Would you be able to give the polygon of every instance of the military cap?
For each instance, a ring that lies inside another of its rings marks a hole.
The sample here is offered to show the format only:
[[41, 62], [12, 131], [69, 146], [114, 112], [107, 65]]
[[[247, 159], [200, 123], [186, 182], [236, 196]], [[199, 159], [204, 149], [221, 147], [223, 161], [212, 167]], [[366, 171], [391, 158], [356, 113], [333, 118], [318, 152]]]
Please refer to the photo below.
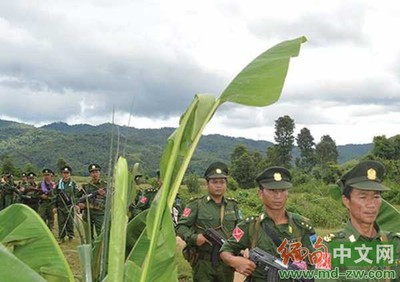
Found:
[[37, 176], [36, 175], [34, 172], [30, 172], [27, 174], [29, 178], [33, 178]]
[[139, 172], [137, 172], [134, 178], [136, 180], [144, 176], [143, 175], [143, 174]]
[[21, 177], [27, 177], [29, 175], [25, 172], [24, 171], [21, 175]]
[[97, 164], [93, 163], [88, 166], [88, 171], [91, 172], [97, 170], [97, 171], [101, 171], [101, 167]]
[[219, 178], [227, 178], [228, 173], [228, 169], [227, 165], [221, 162], [214, 162], [209, 166], [205, 172], [204, 176], [206, 179]]
[[63, 166], [61, 169], [61, 172], [67, 172], [71, 173], [72, 172], [72, 168], [70, 166], [66, 165], [67, 166]]
[[351, 187], [356, 188], [361, 190], [380, 191], [386, 191], [391, 189], [381, 184], [383, 177], [385, 173], [385, 167], [380, 162], [371, 160], [365, 160], [367, 161], [362, 161], [350, 170], [341, 176], [340, 181], [343, 187]]
[[290, 172], [286, 168], [277, 166], [273, 166], [275, 167], [270, 167], [261, 172], [256, 178], [256, 181], [261, 187], [269, 189], [288, 189], [293, 187], [292, 183], [291, 182], [291, 176]]
[[53, 174], [54, 176], [54, 172], [50, 169], [48, 168], [44, 168], [42, 171], [43, 176], [44, 175]]
[[8, 172], [7, 172], [3, 175], [7, 178], [12, 178], [13, 177], [12, 173]]

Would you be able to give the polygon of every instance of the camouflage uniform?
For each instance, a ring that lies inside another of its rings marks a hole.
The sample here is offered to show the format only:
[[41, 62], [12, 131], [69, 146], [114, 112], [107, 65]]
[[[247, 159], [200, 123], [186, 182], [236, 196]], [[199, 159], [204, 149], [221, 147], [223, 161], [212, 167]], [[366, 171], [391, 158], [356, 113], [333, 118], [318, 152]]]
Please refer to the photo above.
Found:
[[33, 172], [29, 172], [28, 175], [28, 181], [27, 186], [24, 191], [20, 193], [20, 195], [21, 203], [26, 205], [28, 206], [37, 212], [38, 210], [40, 198], [40, 193], [36, 183], [33, 178], [37, 175]]
[[[216, 261], [212, 256], [213, 248], [210, 244], [206, 243], [200, 246], [196, 246], [196, 241], [199, 234], [203, 233], [208, 228], [214, 228], [222, 237], [227, 238], [241, 218], [241, 214], [236, 200], [229, 198], [223, 196], [221, 203], [216, 203], [210, 195], [189, 200], [176, 227], [176, 233], [186, 242], [188, 247], [195, 248], [198, 255], [197, 261], [192, 261], [193, 273], [193, 277], [194, 281], [233, 281], [234, 272], [232, 268], [226, 265], [222, 262], [217, 253]], [[226, 165], [218, 162], [210, 165], [205, 174], [206, 179], [215, 178], [226, 178], [227, 173], [227, 169]]]
[[[56, 203], [58, 220], [59, 234], [59, 239], [63, 240], [66, 235], [71, 240], [74, 236], [74, 223], [73, 225], [74, 217], [74, 208], [76, 201], [78, 192], [77, 185], [70, 177], [65, 181], [63, 178], [58, 181], [56, 190], [54, 191], [56, 196]], [[71, 173], [72, 171], [71, 167], [66, 166], [61, 169], [61, 173]]]
[[11, 205], [15, 202], [15, 185], [12, 179], [12, 175], [11, 174], [7, 174], [5, 179], [6, 181], [3, 185], [3, 194], [4, 204], [4, 208], [6, 208]]

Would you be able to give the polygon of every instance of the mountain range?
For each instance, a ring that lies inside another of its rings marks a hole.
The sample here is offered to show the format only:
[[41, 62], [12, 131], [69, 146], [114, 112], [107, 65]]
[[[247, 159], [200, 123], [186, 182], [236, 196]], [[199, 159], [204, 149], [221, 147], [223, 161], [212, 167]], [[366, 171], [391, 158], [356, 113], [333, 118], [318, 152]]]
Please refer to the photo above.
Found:
[[[111, 156], [115, 157], [116, 152], [126, 157], [130, 166], [137, 162], [141, 163], [142, 171], [148, 175], [153, 176], [158, 168], [161, 155], [167, 139], [173, 132], [175, 128], [144, 129], [122, 126], [117, 126], [107, 123], [96, 126], [85, 124], [71, 125], [61, 122], [56, 122], [39, 127], [11, 121], [0, 120], [0, 165], [7, 158], [11, 159], [15, 165], [23, 170], [28, 165], [32, 166], [39, 170], [44, 167], [55, 169], [59, 160], [63, 160], [71, 166], [77, 175], [87, 175], [87, 166], [94, 162], [102, 166], [103, 171], [107, 171], [110, 157], [111, 136], [113, 136], [114, 151]], [[189, 170], [201, 175], [210, 162], [217, 161], [230, 162], [230, 156], [236, 146], [242, 144], [251, 151], [259, 151], [264, 157], [268, 147], [274, 144], [271, 142], [225, 136], [216, 134], [203, 136], [189, 165]], [[350, 144], [337, 146], [339, 155], [338, 162], [342, 163], [366, 155], [372, 148], [372, 144]], [[300, 154], [296, 146], [293, 152], [294, 158]]]

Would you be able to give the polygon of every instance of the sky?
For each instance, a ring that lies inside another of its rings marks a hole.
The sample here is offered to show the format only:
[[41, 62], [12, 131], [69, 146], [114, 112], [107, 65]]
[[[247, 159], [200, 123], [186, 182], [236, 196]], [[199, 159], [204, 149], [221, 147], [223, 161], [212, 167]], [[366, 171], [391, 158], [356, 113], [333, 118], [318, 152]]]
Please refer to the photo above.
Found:
[[204, 134], [219, 134], [274, 142], [275, 120], [287, 114], [295, 121], [295, 136], [306, 126], [317, 144], [323, 135], [330, 135], [338, 145], [372, 143], [374, 136], [384, 135], [390, 137], [399, 133], [400, 115], [400, 42], [398, 28], [400, 24], [400, 1], [339, 0], [331, 1], [209, 0], [195, 1], [171, 0], [167, 1], [155, 0], [40, 0], [32, 1], [14, 0], [0, 2], [0, 119], [11, 120], [39, 126], [58, 121], [74, 124], [84, 123], [96, 125], [112, 121], [112, 112], [115, 108], [114, 120], [117, 124], [139, 128], [177, 127], [180, 115], [184, 112], [196, 94], [211, 93], [218, 97], [237, 74], [258, 55], [280, 42], [306, 35], [308, 42], [302, 45], [299, 57], [292, 58], [281, 97], [277, 103], [267, 107], [258, 108], [227, 103], [221, 106], [205, 129]]

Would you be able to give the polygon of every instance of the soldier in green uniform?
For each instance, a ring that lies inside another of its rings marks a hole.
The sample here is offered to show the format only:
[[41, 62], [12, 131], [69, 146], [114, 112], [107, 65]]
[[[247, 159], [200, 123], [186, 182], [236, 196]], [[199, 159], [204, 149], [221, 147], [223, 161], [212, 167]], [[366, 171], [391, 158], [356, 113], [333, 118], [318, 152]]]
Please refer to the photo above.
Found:
[[213, 252], [214, 246], [204, 237], [203, 233], [208, 228], [212, 228], [218, 232], [223, 238], [228, 238], [235, 226], [241, 219], [241, 214], [236, 200], [226, 197], [228, 168], [223, 162], [215, 162], [210, 165], [205, 172], [205, 178], [207, 182], [208, 195], [193, 199], [187, 204], [176, 227], [176, 232], [186, 243], [188, 248], [195, 251], [194, 254], [197, 259], [190, 259], [193, 270], [193, 277], [194, 281], [233, 281], [234, 274], [234, 270], [230, 267], [224, 264], [220, 259], [217, 252]]
[[[132, 211], [132, 217], [134, 217], [141, 212], [145, 210], [150, 208], [151, 204], [153, 201], [159, 190], [159, 187], [155, 188], [153, 187], [149, 187], [144, 190], [140, 191], [138, 189], [137, 198], [136, 196], [134, 207]], [[135, 177], [135, 182], [136, 180], [137, 185], [142, 184], [142, 179], [143, 175], [138, 173]], [[159, 184], [158, 180], [157, 181]]]
[[[220, 251], [222, 260], [228, 265], [232, 267], [238, 272], [246, 276], [252, 276], [252, 282], [263, 281], [267, 281], [267, 277], [268, 273], [264, 270], [265, 265], [257, 265], [246, 257], [238, 255], [244, 250], [258, 247], [268, 253], [280, 259], [281, 257], [277, 249], [286, 239], [289, 244], [297, 242], [301, 242], [303, 248], [307, 248], [311, 252], [314, 250], [313, 245], [316, 239], [315, 232], [309, 220], [303, 216], [287, 211], [285, 207], [288, 196], [288, 190], [292, 188], [290, 171], [282, 167], [271, 167], [266, 169], [256, 177], [256, 181], [259, 186], [258, 195], [264, 206], [264, 211], [261, 215], [245, 219], [233, 230], [232, 235], [223, 245]], [[297, 266], [303, 269], [309, 266], [303, 261], [297, 261]]]
[[[100, 179], [101, 173], [101, 167], [97, 164], [94, 163], [89, 165], [88, 170], [92, 180], [88, 183], [83, 185], [81, 190], [78, 195], [80, 198], [78, 202], [79, 209], [84, 210], [83, 219], [88, 223], [91, 233], [92, 238], [94, 238], [94, 228], [98, 237], [102, 230], [104, 219], [106, 200], [106, 193], [107, 183]], [[88, 222], [89, 216], [90, 218], [90, 222]]]
[[[380, 162], [369, 160], [361, 162], [348, 172], [342, 175], [338, 183], [342, 189], [342, 202], [349, 212], [350, 218], [343, 230], [328, 235], [324, 237], [324, 243], [328, 246], [335, 242], [365, 242], [366, 244], [376, 242], [391, 242], [395, 244], [395, 262], [397, 259], [397, 267], [392, 268], [388, 268], [384, 266], [348, 266], [343, 264], [339, 267], [339, 271], [343, 273], [347, 270], [355, 270], [359, 269], [370, 270], [389, 270], [391, 269], [396, 271], [396, 278], [391, 279], [363, 279], [363, 281], [400, 281], [400, 263], [400, 233], [390, 232], [386, 232], [382, 230], [376, 221], [381, 205], [381, 195], [382, 191], [391, 190], [381, 184], [385, 173], [385, 168]], [[346, 279], [342, 275], [340, 278], [328, 281], [361, 281], [359, 280]]]
[[36, 174], [32, 172], [28, 172], [30, 173], [27, 173], [27, 184], [24, 189], [20, 188], [21, 193], [20, 194], [21, 203], [26, 205], [32, 208], [33, 210], [38, 211], [40, 196], [39, 190], [35, 181]]
[[58, 220], [59, 234], [59, 240], [63, 243], [66, 235], [70, 241], [74, 238], [74, 209], [77, 198], [78, 191], [76, 182], [71, 179], [72, 168], [69, 166], [65, 166], [61, 168], [62, 177], [57, 183], [55, 192], [56, 198], [56, 203]]
[[5, 174], [4, 178], [5, 182], [3, 185], [3, 192], [4, 204], [4, 208], [6, 208], [11, 205], [15, 202], [15, 198], [16, 186], [14, 183], [13, 179], [13, 175], [10, 173], [5, 173]]
[[54, 173], [50, 168], [46, 168], [42, 170], [43, 178], [39, 185], [39, 190], [40, 198], [38, 212], [51, 231], [54, 226], [54, 214], [53, 210], [55, 206], [55, 201], [54, 190], [56, 186], [52, 179]]

